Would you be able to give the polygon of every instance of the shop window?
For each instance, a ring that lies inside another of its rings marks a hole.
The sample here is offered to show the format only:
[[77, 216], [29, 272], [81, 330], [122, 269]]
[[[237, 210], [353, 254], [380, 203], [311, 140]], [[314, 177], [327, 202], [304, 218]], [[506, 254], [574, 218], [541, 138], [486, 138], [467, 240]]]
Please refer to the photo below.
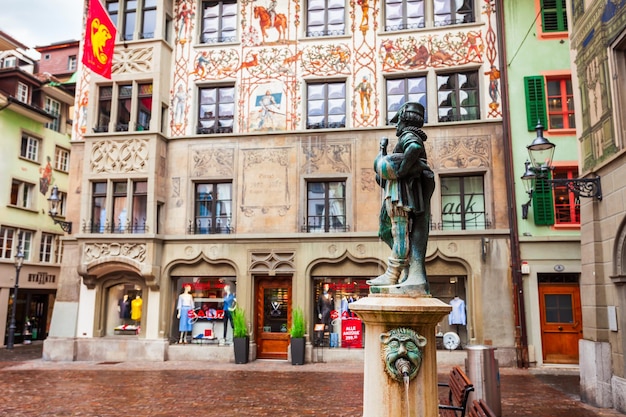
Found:
[[566, 5], [566, 0], [541, 0], [541, 8], [542, 28], [543, 32], [567, 32], [568, 28]]
[[313, 279], [314, 293], [313, 305], [315, 306], [314, 315], [313, 341], [316, 346], [327, 346], [341, 348], [362, 348], [364, 339], [364, 326], [359, 318], [349, 308], [349, 304], [363, 297], [367, 297], [369, 293], [369, 287], [365, 282], [372, 277], [362, 278], [342, 278], [318, 277]]
[[[235, 0], [225, 0], [223, 1], [206, 1], [202, 3], [202, 26], [201, 43], [211, 43], [236, 42], [237, 14], [237, 4]], [[181, 24], [181, 30], [184, 28]]]
[[307, 18], [306, 37], [339, 36], [345, 34], [345, 2], [340, 0], [309, 0], [307, 6]]
[[385, 0], [385, 31], [396, 31], [400, 30], [421, 28], [425, 27], [424, 0]]
[[106, 336], [135, 336], [140, 334], [144, 311], [143, 291], [141, 286], [130, 283], [123, 283], [110, 287], [107, 292], [106, 319]]
[[13, 179], [12, 182], [10, 198], [10, 205], [22, 208], [33, 209], [34, 207], [35, 185], [21, 180]]
[[235, 89], [234, 85], [225, 86], [205, 87], [199, 89], [198, 122], [197, 134], [233, 133], [235, 103]]
[[100, 182], [92, 183], [91, 210], [92, 217], [90, 221], [90, 233], [144, 233], [148, 231], [146, 220], [147, 212], [147, 180], [129, 180], [122, 181]]
[[42, 233], [41, 237], [39, 255], [39, 261], [43, 263], [49, 263], [54, 262], [54, 247], [56, 236], [52, 234], [46, 233]]
[[306, 128], [311, 129], [334, 128], [344, 128], [346, 125], [346, 87], [345, 82], [329, 82], [327, 83], [309, 83], [307, 86], [307, 111]]
[[486, 228], [487, 224], [485, 208], [485, 200], [483, 176], [448, 177], [441, 177], [442, 230], [481, 230]]
[[39, 152], [40, 144], [41, 140], [26, 134], [22, 134], [20, 156], [31, 161], [38, 162], [39, 158]]
[[386, 80], [386, 91], [387, 113], [386, 124], [389, 124], [389, 122], [405, 102], [416, 102], [422, 104], [425, 110], [424, 120], [426, 123], [428, 119], [427, 108], [427, 76], [413, 76], [415, 77], [397, 78], [391, 78]]
[[436, 328], [436, 341], [438, 349], [450, 349], [455, 345], [454, 340], [454, 336], [450, 337], [450, 331], [458, 336], [456, 343], [465, 346], [469, 341], [467, 332], [469, 300], [467, 302], [467, 276], [429, 276], [430, 289], [432, 296], [437, 298], [452, 307], [452, 311], [441, 319]]
[[57, 132], [60, 132], [61, 107], [61, 103], [58, 101], [48, 97], [45, 97], [45, 110], [49, 115], [53, 117], [53, 122], [46, 123], [46, 127]]
[[67, 172], [69, 171], [69, 159], [70, 153], [67, 149], [56, 146], [55, 149], [55, 166], [54, 164], [55, 169], [60, 171]]
[[434, 0], [433, 4], [434, 8], [434, 26], [446, 26], [450, 25], [471, 23], [475, 21], [474, 0], [465, 0], [461, 1], [457, 0]]
[[232, 183], [195, 183], [195, 209], [194, 221], [189, 233], [201, 234], [232, 233]]
[[236, 285], [234, 277], [181, 277], [176, 279], [175, 286], [175, 297], [172, 301], [175, 307], [172, 319], [171, 340], [184, 343], [216, 343], [221, 339], [232, 339], [232, 321], [228, 319], [229, 314], [236, 305]]
[[346, 211], [346, 185], [345, 181], [307, 181], [307, 207], [306, 224], [303, 228], [308, 232], [344, 232], [348, 230]]
[[464, 72], [443, 74], [437, 74], [438, 98], [438, 116], [439, 122], [447, 122], [476, 120], [480, 120], [479, 79], [477, 70]]

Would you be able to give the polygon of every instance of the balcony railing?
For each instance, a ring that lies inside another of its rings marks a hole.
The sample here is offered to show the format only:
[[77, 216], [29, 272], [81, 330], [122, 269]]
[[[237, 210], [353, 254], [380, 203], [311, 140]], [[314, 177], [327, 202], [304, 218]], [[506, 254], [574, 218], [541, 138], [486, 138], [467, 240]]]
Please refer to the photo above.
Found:
[[123, 233], [132, 234], [137, 234], [148, 233], [149, 229], [146, 223], [145, 219], [140, 221], [138, 220], [122, 222], [108, 222], [103, 223], [99, 222], [95, 222], [91, 220], [87, 222], [83, 222], [82, 229], [83, 233], [108, 233], [125, 234]]
[[187, 234], [232, 234], [236, 230], [231, 225], [231, 217], [219, 218], [213, 223], [213, 218], [203, 217], [196, 217], [195, 221], [190, 219]]

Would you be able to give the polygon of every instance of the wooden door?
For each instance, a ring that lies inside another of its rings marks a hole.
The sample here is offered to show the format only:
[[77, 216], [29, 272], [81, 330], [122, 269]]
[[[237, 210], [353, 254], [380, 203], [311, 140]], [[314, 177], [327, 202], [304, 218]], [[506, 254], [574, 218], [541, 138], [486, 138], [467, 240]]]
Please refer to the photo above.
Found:
[[579, 360], [578, 342], [582, 335], [582, 317], [580, 297], [580, 291], [578, 283], [573, 284], [567, 283], [558, 284], [554, 283], [539, 283], [539, 290], [542, 339], [543, 361], [549, 363], [578, 364]]
[[255, 339], [257, 346], [257, 357], [261, 359], [287, 359], [288, 347], [290, 341], [288, 331], [291, 317], [291, 303], [292, 277], [257, 277], [255, 281], [255, 319]]

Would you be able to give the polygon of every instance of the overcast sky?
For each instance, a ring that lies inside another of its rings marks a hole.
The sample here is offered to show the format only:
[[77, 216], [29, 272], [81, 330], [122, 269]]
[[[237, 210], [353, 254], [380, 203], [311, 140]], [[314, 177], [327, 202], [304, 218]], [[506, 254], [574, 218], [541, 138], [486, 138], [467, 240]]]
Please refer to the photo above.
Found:
[[32, 48], [39, 46], [44, 46], [59, 42], [71, 40], [80, 40], [84, 0], [2, 0], [0, 15], [0, 30], [6, 33], [18, 41]]

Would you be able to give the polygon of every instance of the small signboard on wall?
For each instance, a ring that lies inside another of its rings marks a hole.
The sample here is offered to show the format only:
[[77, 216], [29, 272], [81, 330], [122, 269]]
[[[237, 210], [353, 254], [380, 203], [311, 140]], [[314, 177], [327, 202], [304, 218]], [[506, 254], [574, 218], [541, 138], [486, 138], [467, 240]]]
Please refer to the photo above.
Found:
[[341, 335], [342, 339], [342, 347], [344, 348], [348, 347], [359, 348], [363, 348], [362, 339], [362, 321], [357, 318], [344, 318], [341, 325], [342, 327], [342, 331]]

